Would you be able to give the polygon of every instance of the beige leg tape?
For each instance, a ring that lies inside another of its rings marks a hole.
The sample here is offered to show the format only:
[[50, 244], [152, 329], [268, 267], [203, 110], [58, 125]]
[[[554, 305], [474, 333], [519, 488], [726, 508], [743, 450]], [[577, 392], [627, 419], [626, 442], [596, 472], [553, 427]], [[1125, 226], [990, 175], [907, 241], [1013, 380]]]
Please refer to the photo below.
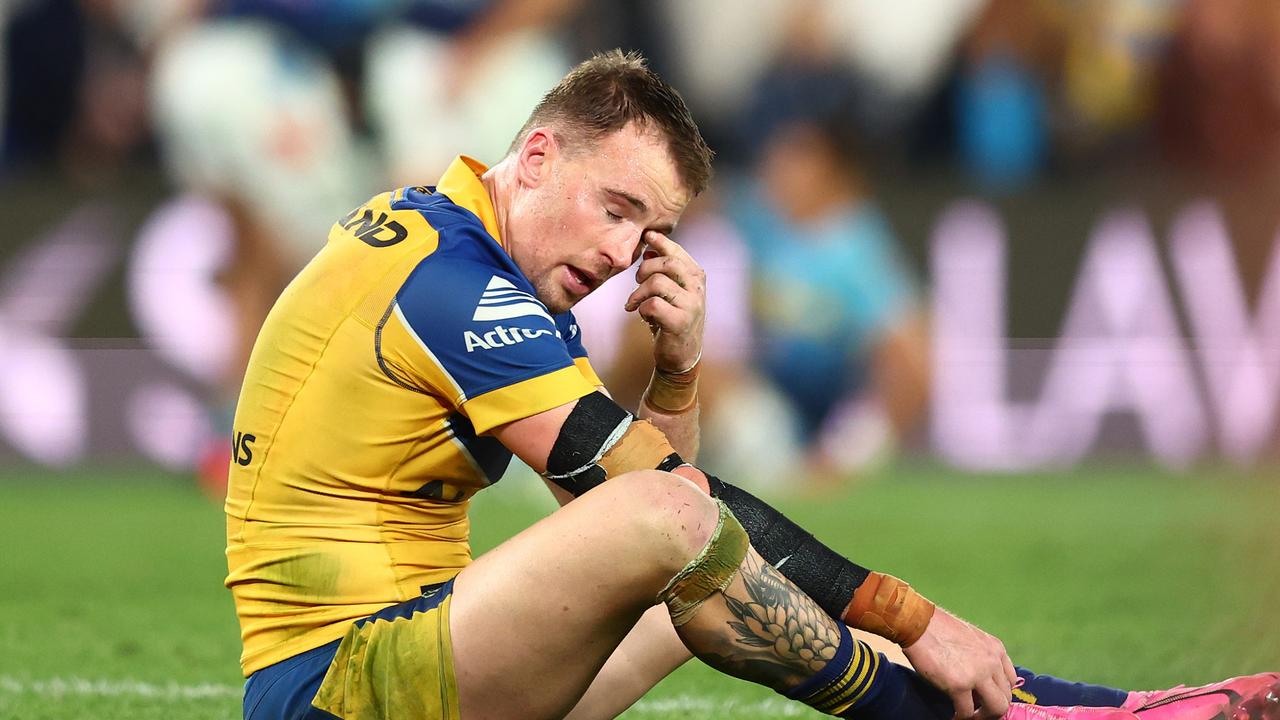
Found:
[[749, 548], [749, 540], [745, 531], [724, 503], [718, 500], [719, 516], [716, 529], [700, 554], [675, 576], [659, 594], [657, 600], [668, 605], [673, 625], [678, 627], [688, 622], [711, 594], [725, 589], [735, 576]]

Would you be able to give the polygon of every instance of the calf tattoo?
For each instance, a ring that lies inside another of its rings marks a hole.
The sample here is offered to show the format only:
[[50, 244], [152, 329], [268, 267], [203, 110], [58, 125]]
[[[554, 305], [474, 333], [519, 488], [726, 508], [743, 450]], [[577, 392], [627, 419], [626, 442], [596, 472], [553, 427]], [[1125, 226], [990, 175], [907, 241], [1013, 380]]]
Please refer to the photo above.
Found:
[[811, 599], [756, 554], [748, 553], [739, 571], [747, 597], [741, 599], [730, 587], [724, 594], [731, 634], [713, 657], [699, 653], [709, 663], [736, 676], [762, 683], [781, 691], [797, 685], [820, 670], [835, 656], [841, 642], [841, 633], [834, 621]]
[[[734, 581], [718, 594], [724, 602], [706, 602], [694, 620], [679, 629], [681, 636], [698, 657], [722, 672], [769, 686], [790, 699], [800, 701], [826, 714], [841, 717], [864, 714], [881, 693], [874, 688], [883, 689], [882, 656], [850, 635], [848, 628], [837, 624], [817, 603], [754, 552], [748, 552], [739, 569], [740, 584]], [[884, 717], [899, 717], [892, 713]]]
[[789, 665], [801, 665], [810, 673], [817, 672], [833, 657], [840, 642], [840, 634], [833, 621], [809, 598], [792, 585], [774, 567], [747, 556], [743, 576], [744, 583], [749, 599], [745, 602], [726, 595], [730, 612], [736, 619], [728, 623], [737, 633], [736, 641], [744, 646], [772, 651], [779, 660]]

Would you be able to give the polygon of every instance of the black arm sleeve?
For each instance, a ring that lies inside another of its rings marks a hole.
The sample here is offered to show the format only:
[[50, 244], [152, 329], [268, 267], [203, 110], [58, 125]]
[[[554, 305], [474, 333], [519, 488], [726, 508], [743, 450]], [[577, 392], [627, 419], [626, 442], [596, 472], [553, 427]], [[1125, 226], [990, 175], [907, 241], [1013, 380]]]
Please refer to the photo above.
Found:
[[597, 391], [580, 398], [563, 425], [549, 455], [544, 477], [577, 497], [607, 480], [604, 470], [596, 462], [631, 422], [633, 416], [605, 395]]
[[711, 495], [724, 502], [743, 526], [757, 552], [783, 575], [809, 596], [833, 618], [839, 622], [855, 591], [867, 578], [869, 571], [838, 554], [763, 501], [742, 490], [707, 473]]

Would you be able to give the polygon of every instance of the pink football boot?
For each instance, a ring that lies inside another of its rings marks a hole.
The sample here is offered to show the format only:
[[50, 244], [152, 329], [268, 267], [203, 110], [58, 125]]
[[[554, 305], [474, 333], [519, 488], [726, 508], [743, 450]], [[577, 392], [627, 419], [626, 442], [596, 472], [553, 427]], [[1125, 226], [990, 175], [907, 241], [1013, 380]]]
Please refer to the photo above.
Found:
[[1131, 692], [1121, 709], [1132, 713], [1142, 720], [1280, 720], [1280, 674], [1265, 673], [1234, 678], [1214, 684], [1190, 688], [1180, 686], [1169, 690], [1157, 691]]
[[1112, 707], [1083, 707], [1079, 706], [1069, 707], [1042, 706], [1019, 703], [1011, 703], [1006, 713], [1002, 716], [1002, 720], [1138, 720], [1138, 716], [1129, 711]]

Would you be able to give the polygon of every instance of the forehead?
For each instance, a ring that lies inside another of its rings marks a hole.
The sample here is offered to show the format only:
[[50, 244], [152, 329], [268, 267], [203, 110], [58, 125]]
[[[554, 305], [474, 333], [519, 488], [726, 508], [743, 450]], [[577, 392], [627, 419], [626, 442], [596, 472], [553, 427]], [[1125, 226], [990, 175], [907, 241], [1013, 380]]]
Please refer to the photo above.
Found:
[[589, 168], [587, 174], [599, 184], [613, 190], [619, 190], [638, 196], [658, 213], [679, 215], [691, 198], [680, 177], [678, 169], [665, 138], [657, 132], [644, 129], [633, 123], [600, 139], [592, 149], [583, 154], [580, 160]]

